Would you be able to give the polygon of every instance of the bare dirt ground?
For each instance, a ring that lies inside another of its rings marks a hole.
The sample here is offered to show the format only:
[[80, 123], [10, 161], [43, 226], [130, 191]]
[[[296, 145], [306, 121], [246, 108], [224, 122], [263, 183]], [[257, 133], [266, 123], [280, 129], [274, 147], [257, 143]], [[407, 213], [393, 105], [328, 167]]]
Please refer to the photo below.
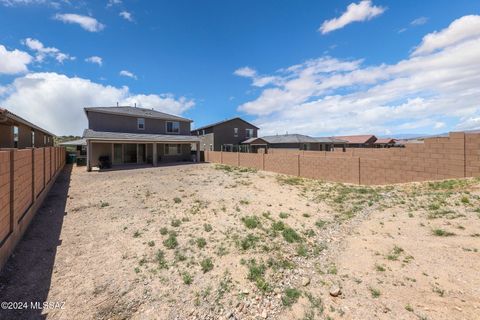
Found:
[[64, 210], [61, 195], [68, 185], [67, 176], [60, 179], [0, 277], [0, 295], [4, 301], [38, 300], [65, 303], [63, 309], [33, 310], [0, 313], [4, 319], [40, 318], [55, 319], [480, 319], [480, 180], [472, 179], [378, 187], [352, 186], [277, 175], [272, 173], [208, 164], [187, 164], [167, 167], [88, 173], [82, 168], [73, 168]]

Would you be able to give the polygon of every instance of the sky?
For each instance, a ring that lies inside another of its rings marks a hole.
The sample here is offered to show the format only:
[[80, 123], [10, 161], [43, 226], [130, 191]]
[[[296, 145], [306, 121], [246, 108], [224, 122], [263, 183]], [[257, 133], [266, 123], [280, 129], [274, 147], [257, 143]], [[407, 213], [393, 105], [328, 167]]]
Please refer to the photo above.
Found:
[[260, 135], [294, 133], [323, 136], [370, 133], [385, 136], [404, 134], [432, 134], [480, 128], [480, 1], [466, 0], [339, 1], [235, 0], [176, 1], [108, 0], [87, 1], [61, 0], [0, 0], [0, 105], [58, 135], [81, 135], [87, 123], [83, 107], [135, 105], [184, 116], [193, 120], [192, 128], [233, 117], [239, 116], [261, 127]]

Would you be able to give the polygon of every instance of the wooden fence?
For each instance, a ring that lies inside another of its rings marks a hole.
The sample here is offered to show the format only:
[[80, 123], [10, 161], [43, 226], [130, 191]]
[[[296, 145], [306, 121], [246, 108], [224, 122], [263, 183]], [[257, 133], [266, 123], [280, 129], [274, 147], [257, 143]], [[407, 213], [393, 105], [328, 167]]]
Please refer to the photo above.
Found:
[[58, 147], [45, 147], [47, 148], [24, 149], [0, 149], [0, 269], [4, 265], [13, 250], [27, 228], [30, 222], [43, 201], [54, 182], [58, 174], [65, 164], [65, 149]]
[[348, 149], [344, 152], [338, 151], [331, 152], [269, 149], [269, 154], [258, 153], [258, 154], [207, 151], [205, 155], [206, 161], [231, 165], [249, 167], [291, 175], [330, 181], [370, 185], [375, 185], [456, 178], [480, 176], [480, 134], [475, 133], [451, 132], [448, 137], [430, 138], [419, 144], [407, 144], [405, 148], [371, 149], [354, 148]]

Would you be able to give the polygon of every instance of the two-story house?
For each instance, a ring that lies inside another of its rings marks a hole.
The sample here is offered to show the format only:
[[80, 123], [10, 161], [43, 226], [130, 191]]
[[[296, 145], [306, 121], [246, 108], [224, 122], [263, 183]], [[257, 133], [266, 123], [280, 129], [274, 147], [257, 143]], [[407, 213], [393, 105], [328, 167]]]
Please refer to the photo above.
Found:
[[216, 151], [232, 151], [240, 146], [242, 142], [250, 138], [256, 138], [258, 135], [258, 127], [238, 117], [200, 127], [192, 131], [192, 135], [198, 136], [200, 139], [200, 150], [205, 151], [205, 150]]
[[[192, 120], [150, 109], [127, 106], [119, 106], [115, 107], [100, 107], [84, 108], [88, 121], [88, 128], [84, 132], [84, 138], [87, 144], [87, 171], [106, 162], [114, 166], [132, 164], [149, 164], [156, 165], [160, 162], [191, 161], [191, 145], [196, 144], [198, 150], [199, 138], [190, 135], [190, 127]], [[196, 160], [200, 158], [197, 150]]]

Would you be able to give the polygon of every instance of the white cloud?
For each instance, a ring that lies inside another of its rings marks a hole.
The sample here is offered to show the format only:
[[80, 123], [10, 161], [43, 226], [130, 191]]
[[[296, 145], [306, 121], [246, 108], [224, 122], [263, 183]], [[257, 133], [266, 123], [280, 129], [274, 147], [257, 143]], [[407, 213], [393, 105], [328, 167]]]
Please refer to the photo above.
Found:
[[9, 85], [4, 97], [0, 99], [0, 104], [23, 117], [30, 119], [43, 128], [59, 135], [81, 134], [88, 124], [82, 108], [89, 106], [113, 106], [118, 102], [123, 105], [130, 104], [140, 106], [174, 114], [181, 114], [194, 106], [194, 100], [183, 97], [177, 98], [171, 94], [132, 94], [127, 86], [120, 88], [93, 82], [87, 79], [76, 77], [69, 77], [65, 75], [54, 73], [32, 73], [16, 79]]
[[257, 74], [256, 70], [253, 69], [247, 66], [248, 67], [243, 67], [238, 69], [234, 71], [234, 74], [241, 77], [250, 78], [252, 79], [252, 84], [257, 87], [263, 87], [270, 84], [275, 83], [278, 79], [278, 77], [274, 76], [261, 76]]
[[[458, 122], [475, 125], [475, 121], [466, 119], [480, 118], [480, 44], [480, 34], [460, 42], [452, 38], [453, 46], [443, 46], [437, 51], [420, 56], [413, 56], [393, 64], [383, 64], [364, 67], [362, 60], [341, 60], [330, 57], [322, 57], [280, 70], [274, 75], [277, 79], [270, 87], [264, 88], [256, 99], [243, 103], [238, 107], [238, 111], [257, 116], [255, 123], [262, 128], [262, 134], [273, 134], [287, 131], [315, 135], [370, 132], [378, 134], [407, 131], [422, 132], [451, 129]], [[246, 69], [239, 73], [252, 79], [252, 87], [258, 72], [251, 73]], [[446, 33], [450, 26], [438, 33]]]
[[122, 1], [120, 0], [109, 0], [107, 4], [107, 7], [110, 7], [116, 5], [122, 4]]
[[60, 3], [56, 1], [38, 0], [0, 0], [0, 4], [1, 4], [8, 7], [20, 6], [35, 5], [48, 5], [57, 8], [60, 6]]
[[46, 57], [52, 57], [56, 59], [59, 63], [63, 63], [66, 60], [75, 60], [75, 57], [73, 57], [68, 54], [63, 53], [58, 49], [54, 47], [46, 47], [38, 39], [27, 38], [21, 42], [25, 45], [36, 54], [35, 59], [38, 62], [43, 62]]
[[0, 45], [0, 74], [15, 74], [29, 71], [28, 70], [28, 64], [34, 59], [27, 53], [16, 49], [12, 51], [8, 51], [4, 45]]
[[410, 22], [410, 25], [415, 26], [423, 25], [427, 23], [428, 22], [428, 18], [426, 17], [421, 17], [417, 18]]
[[119, 73], [119, 75], [131, 78], [137, 80], [137, 76], [133, 73], [129, 71], [125, 70], [121, 70]]
[[335, 30], [340, 29], [353, 22], [359, 22], [369, 20], [373, 18], [382, 14], [386, 9], [385, 7], [376, 6], [372, 5], [372, 0], [362, 0], [359, 4], [353, 3], [348, 5], [346, 10], [340, 17], [329, 20], [325, 20], [322, 24], [318, 31], [319, 31], [323, 34], [325, 34]]
[[134, 21], [133, 18], [132, 14], [129, 12], [124, 10], [119, 13], [119, 17], [120, 16], [126, 20], [132, 22]]
[[234, 71], [234, 74], [238, 76], [250, 78], [256, 76], [256, 71], [253, 69], [249, 67], [243, 67]]
[[97, 56], [92, 56], [87, 58], [86, 57], [85, 61], [91, 63], [96, 64], [100, 66], [102, 66], [103, 62], [103, 59], [101, 57]]
[[449, 27], [437, 32], [430, 33], [423, 37], [422, 43], [415, 49], [412, 55], [416, 55], [427, 54], [446, 47], [471, 39], [476, 38], [480, 35], [480, 16], [476, 15], [467, 15], [469, 16], [464, 16], [452, 22]]
[[65, 23], [77, 24], [79, 25], [84, 29], [90, 32], [97, 32], [102, 31], [105, 27], [105, 25], [101, 23], [94, 18], [93, 17], [75, 14], [67, 13], [69, 14], [55, 14], [54, 19], [61, 21]]

